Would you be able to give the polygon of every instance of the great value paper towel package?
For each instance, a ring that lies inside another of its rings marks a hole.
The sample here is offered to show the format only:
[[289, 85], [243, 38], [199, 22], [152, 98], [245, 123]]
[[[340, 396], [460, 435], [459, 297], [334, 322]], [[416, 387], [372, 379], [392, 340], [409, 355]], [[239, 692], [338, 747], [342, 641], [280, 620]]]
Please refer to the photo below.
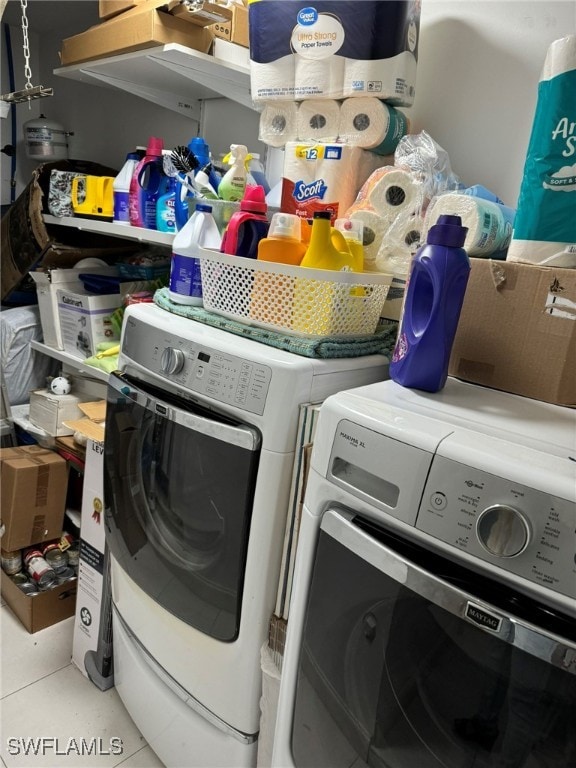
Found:
[[354, 201], [358, 190], [374, 170], [375, 163], [382, 159], [360, 148], [341, 144], [294, 142], [288, 142], [285, 147], [285, 156], [282, 182], [281, 209], [286, 212], [293, 213], [305, 218], [312, 219], [314, 211], [329, 210], [332, 215], [332, 222], [346, 211]]
[[300, 100], [314, 98], [340, 99], [358, 96], [374, 96], [395, 105], [411, 106], [414, 101], [418, 50], [420, 13], [420, 0], [319, 0], [312, 5], [292, 0], [260, 0], [249, 5], [251, 91], [254, 102], [277, 100]]

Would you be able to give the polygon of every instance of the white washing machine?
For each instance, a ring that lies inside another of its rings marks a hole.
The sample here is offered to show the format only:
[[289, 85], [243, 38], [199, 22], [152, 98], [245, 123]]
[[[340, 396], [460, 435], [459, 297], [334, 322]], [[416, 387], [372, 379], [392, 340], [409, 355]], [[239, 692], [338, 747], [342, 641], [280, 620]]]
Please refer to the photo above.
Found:
[[253, 766], [256, 760], [261, 682], [260, 649], [266, 638], [278, 581], [300, 404], [321, 401], [334, 391], [387, 377], [387, 359], [381, 355], [350, 359], [320, 360], [299, 356], [180, 317], [147, 303], [129, 307], [124, 321], [119, 374], [111, 375], [108, 393], [105, 450], [105, 507], [106, 536], [111, 556], [115, 685], [130, 715], [161, 760], [169, 767]]
[[445, 389], [435, 395], [403, 388], [390, 380], [329, 397], [320, 410], [302, 518], [282, 676], [272, 765], [278, 768], [364, 768], [574, 768], [576, 760], [576, 411], [471, 385], [449, 378]]

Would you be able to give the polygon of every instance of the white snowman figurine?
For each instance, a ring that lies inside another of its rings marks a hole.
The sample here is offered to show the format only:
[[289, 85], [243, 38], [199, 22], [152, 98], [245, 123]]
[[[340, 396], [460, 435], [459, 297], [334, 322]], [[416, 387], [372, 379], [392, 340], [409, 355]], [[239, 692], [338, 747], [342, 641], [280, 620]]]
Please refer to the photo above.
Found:
[[71, 382], [67, 377], [63, 376], [58, 376], [53, 379], [50, 384], [50, 388], [52, 393], [56, 395], [66, 395], [70, 393], [72, 387]]

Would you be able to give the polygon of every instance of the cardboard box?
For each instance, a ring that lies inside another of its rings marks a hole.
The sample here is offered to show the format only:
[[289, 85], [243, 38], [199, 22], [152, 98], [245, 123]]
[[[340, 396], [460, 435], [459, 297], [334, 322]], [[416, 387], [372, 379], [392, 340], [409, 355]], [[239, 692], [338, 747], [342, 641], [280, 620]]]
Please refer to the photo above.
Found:
[[62, 41], [60, 56], [62, 65], [67, 66], [72, 64], [134, 51], [169, 43], [175, 43], [207, 53], [210, 49], [214, 35], [209, 29], [190, 22], [187, 18], [177, 18], [159, 8], [167, 3], [162, 0], [150, 0], [145, 3], [110, 19], [79, 34]]
[[78, 406], [82, 399], [73, 394], [61, 395], [56, 395], [46, 388], [30, 392], [30, 404], [29, 417], [31, 422], [45, 431], [53, 437], [72, 435], [75, 431], [63, 423], [67, 419], [74, 420], [82, 417], [82, 412]]
[[[72, 661], [84, 675], [88, 676], [85, 664], [86, 653], [97, 650], [100, 624], [102, 595], [104, 586], [105, 556], [105, 539], [103, 485], [103, 444], [89, 439], [86, 448], [86, 457], [80, 528], [81, 533], [78, 578], [78, 589], [72, 651]], [[87, 615], [91, 620], [86, 620]]]
[[2, 541], [2, 548], [11, 551], [60, 537], [62, 530], [66, 504], [68, 469], [66, 461], [57, 453], [36, 445], [0, 449], [1, 503], [2, 523], [6, 526]]
[[216, 23], [212, 28], [215, 37], [220, 38], [248, 49], [250, 44], [249, 39], [248, 12], [248, 8], [243, 5], [235, 4], [231, 6], [232, 16], [230, 21]]
[[449, 365], [449, 374], [464, 380], [535, 399], [566, 406], [576, 406], [576, 270], [471, 258], [472, 267]]
[[18, 587], [3, 570], [1, 576], [1, 589], [2, 595], [8, 605], [26, 628], [31, 635], [74, 615], [76, 603], [77, 579], [72, 579], [44, 592], [34, 595], [26, 595]]
[[122, 303], [122, 294], [110, 294], [98, 296], [92, 295], [85, 292], [58, 289], [57, 294], [59, 322], [64, 350], [79, 358], [86, 358], [95, 354], [97, 345], [102, 342], [119, 341], [119, 336], [111, 319], [112, 314]]
[[144, 3], [147, 0], [99, 0], [99, 17], [103, 19], [108, 19]]
[[[64, 349], [59, 320], [57, 298], [57, 289], [63, 289], [73, 292], [82, 292], [83, 284], [79, 277], [83, 270], [54, 268], [46, 268], [42, 270], [32, 271], [30, 274], [36, 284], [36, 290], [44, 343], [57, 349]], [[91, 274], [104, 275], [118, 275], [118, 269], [114, 267], [92, 267], [85, 270]]]

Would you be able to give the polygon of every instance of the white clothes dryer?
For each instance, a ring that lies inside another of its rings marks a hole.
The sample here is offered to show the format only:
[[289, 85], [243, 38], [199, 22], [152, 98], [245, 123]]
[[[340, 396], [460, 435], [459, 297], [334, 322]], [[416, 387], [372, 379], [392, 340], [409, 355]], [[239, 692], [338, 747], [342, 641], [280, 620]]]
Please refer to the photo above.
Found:
[[333, 395], [321, 406], [304, 504], [283, 665], [272, 765], [278, 768], [551, 768], [573, 768], [576, 764], [576, 411], [472, 385], [449, 378], [444, 390], [435, 394], [413, 391], [388, 381]]
[[115, 684], [125, 706], [153, 750], [168, 767], [253, 766], [256, 760], [261, 683], [260, 650], [266, 638], [278, 581], [300, 405], [320, 401], [337, 390], [387, 377], [387, 359], [381, 355], [335, 360], [311, 359], [293, 354], [169, 313], [149, 303], [128, 307], [123, 326], [119, 371], [111, 376], [108, 391], [105, 449], [105, 521], [111, 564]]

